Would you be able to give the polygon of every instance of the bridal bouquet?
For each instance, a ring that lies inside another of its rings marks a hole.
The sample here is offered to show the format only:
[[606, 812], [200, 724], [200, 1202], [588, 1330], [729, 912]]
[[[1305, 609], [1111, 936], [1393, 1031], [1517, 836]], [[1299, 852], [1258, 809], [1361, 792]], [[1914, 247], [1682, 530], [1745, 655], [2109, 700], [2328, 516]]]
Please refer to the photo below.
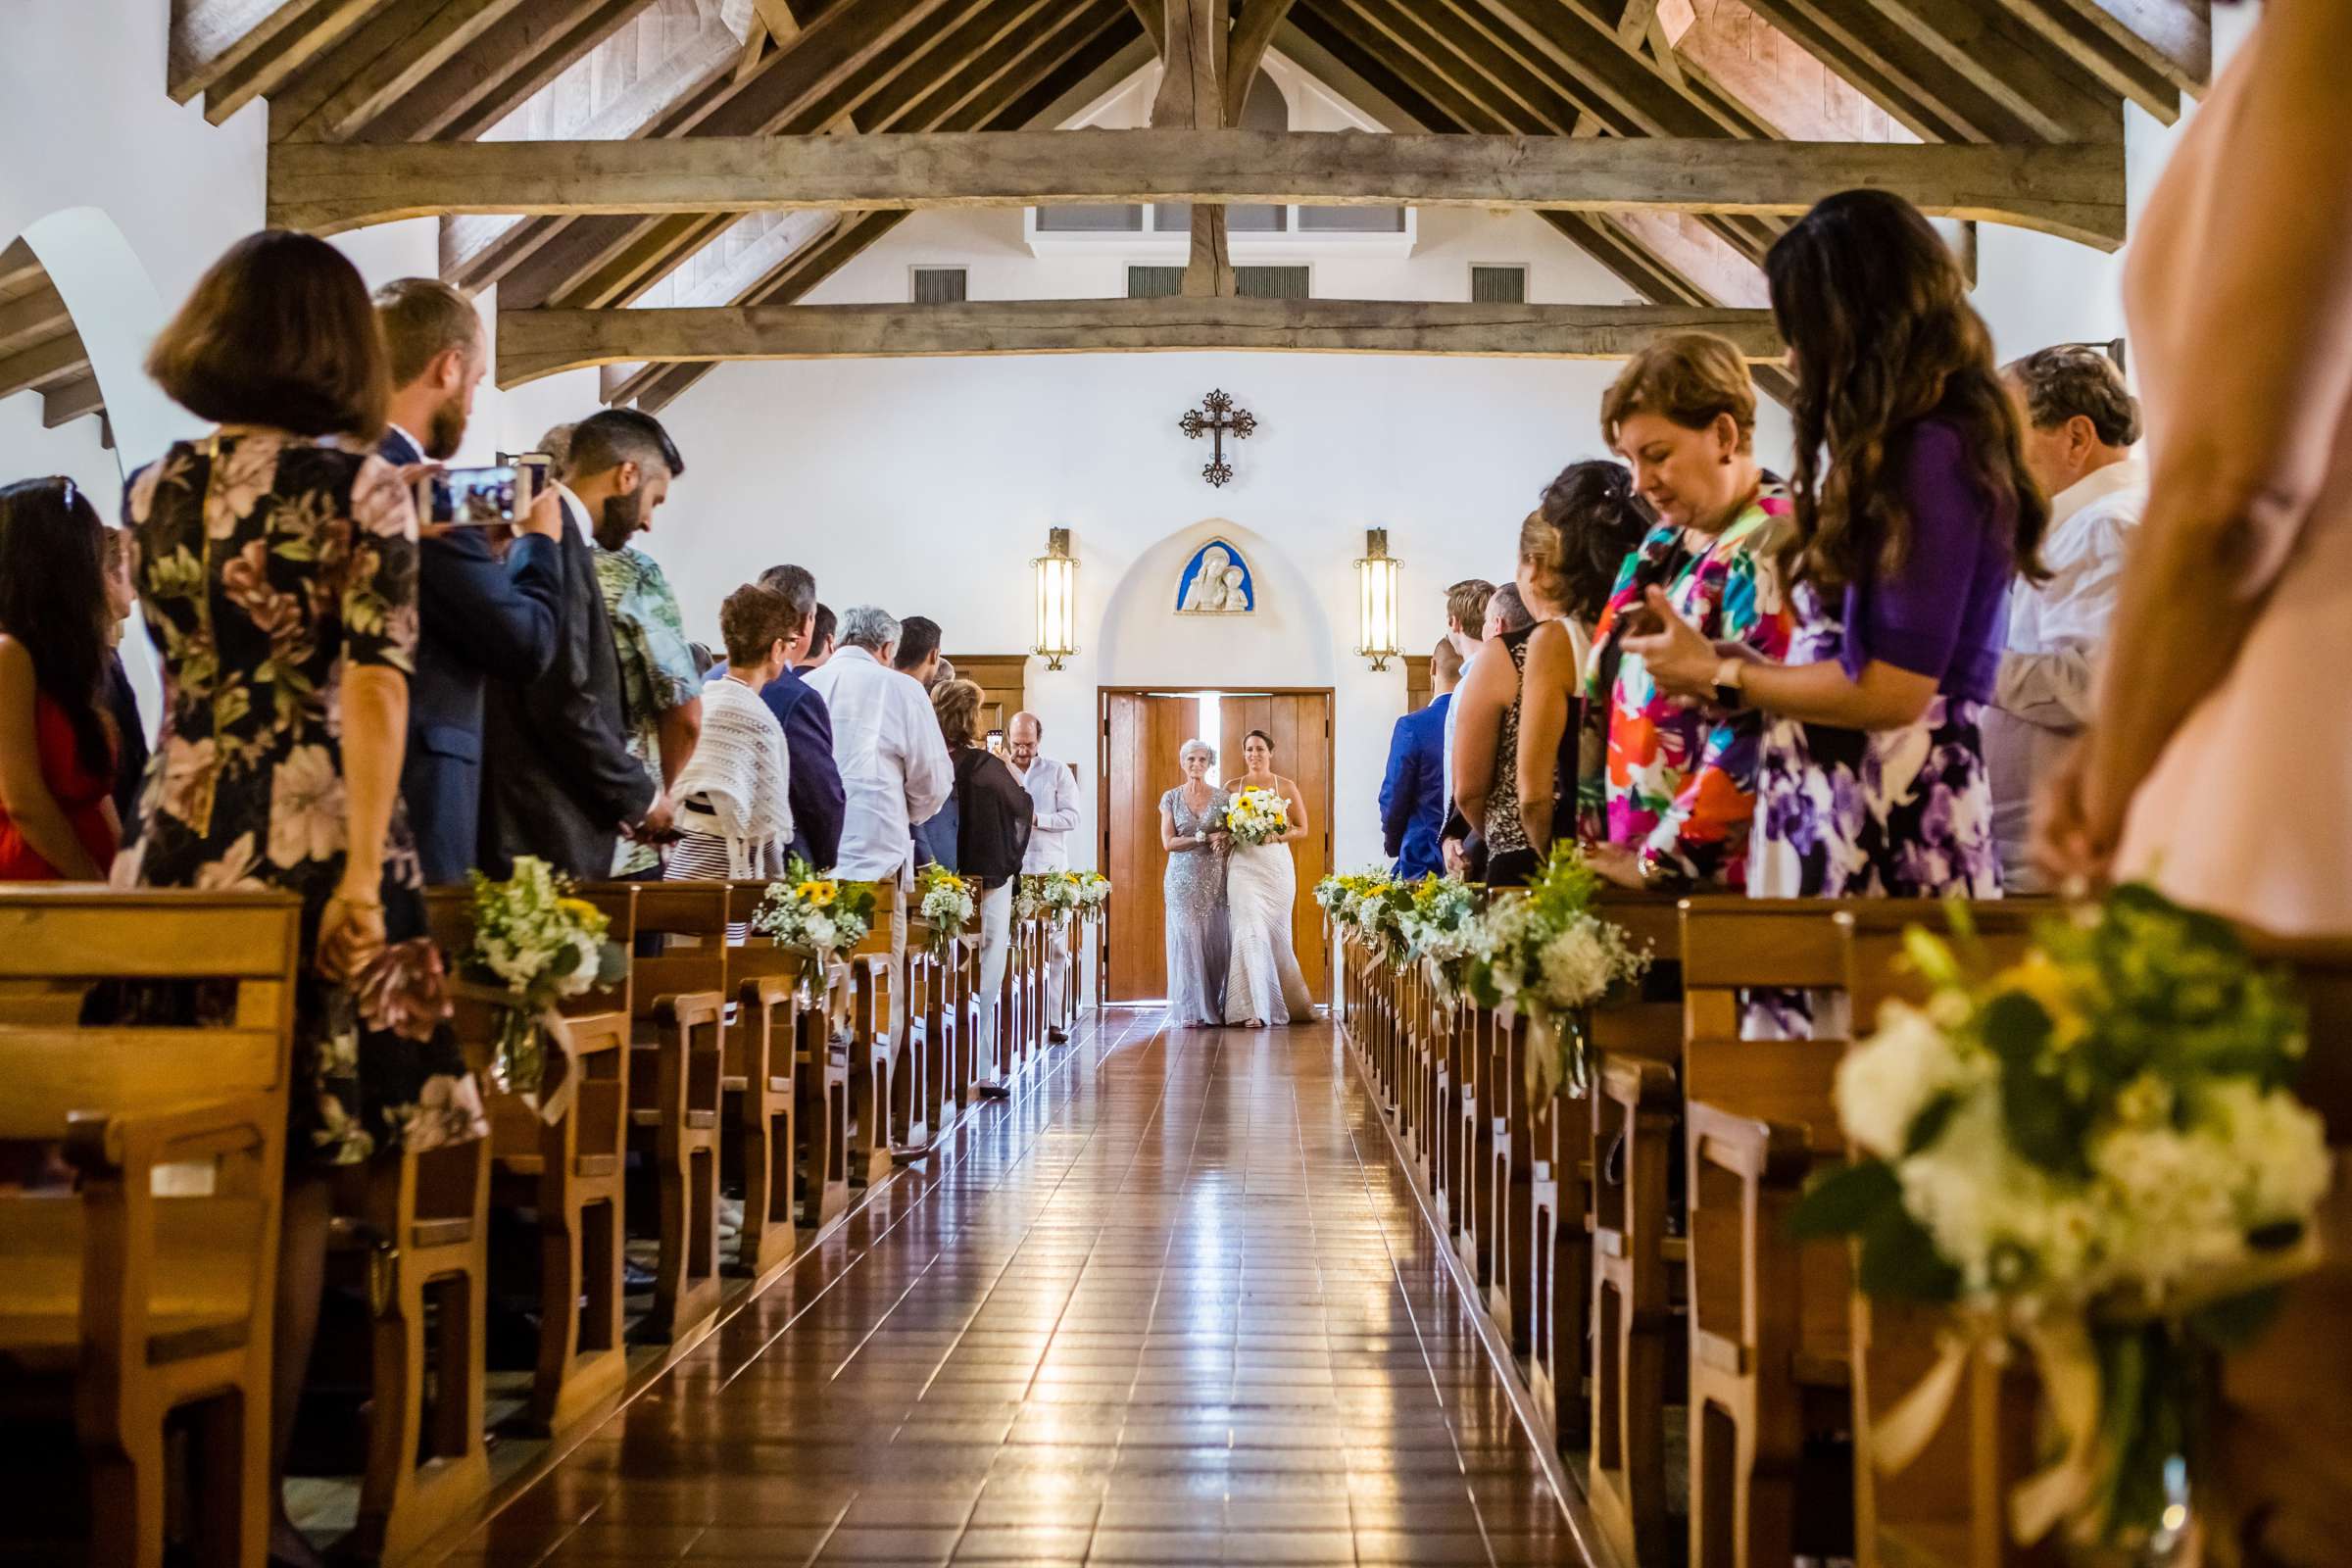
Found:
[[[498, 1090], [520, 1098], [551, 1121], [561, 1116], [575, 1087], [569, 1070], [569, 1038], [557, 1004], [624, 976], [628, 960], [618, 945], [608, 940], [609, 917], [591, 904], [571, 896], [571, 887], [537, 857], [516, 857], [510, 879], [495, 882], [477, 871], [471, 872], [473, 938], [459, 963], [459, 993], [501, 1008], [500, 1029], [487, 1073]], [[551, 1038], [559, 1050], [552, 1061], [544, 1047]]]
[[916, 909], [932, 925], [931, 949], [935, 956], [944, 956], [974, 913], [975, 904], [971, 884], [935, 862], [924, 868], [916, 880]]
[[1467, 990], [1476, 1003], [1527, 1018], [1530, 1028], [1525, 1073], [1532, 1104], [1544, 1104], [1565, 1084], [1582, 1092], [1589, 1076], [1582, 1012], [1639, 979], [1651, 961], [1647, 952], [1635, 950], [1623, 930], [1592, 909], [1601, 882], [1572, 843], [1557, 844], [1526, 892], [1496, 891], [1468, 937]]
[[871, 930], [876, 899], [870, 885], [821, 876], [797, 855], [787, 861], [785, 878], [769, 885], [752, 920], [752, 926], [783, 946], [810, 949], [811, 955], [806, 977], [812, 983], [821, 972], [823, 963], [838, 953], [856, 947]]
[[1236, 842], [1246, 846], [1261, 846], [1280, 838], [1290, 827], [1287, 801], [1279, 792], [1258, 788], [1245, 788], [1234, 795], [1226, 809], [1226, 824]]
[[2285, 1279], [2312, 1264], [2311, 1221], [2331, 1178], [2323, 1125], [2288, 1088], [2307, 1044], [2303, 1014], [2275, 978], [2257, 969], [2228, 924], [2176, 906], [2145, 886], [2125, 886], [2073, 921], [2052, 920], [2020, 964], [1987, 974], [1961, 921], [1953, 944], [1912, 930], [1910, 956], [1935, 989], [1925, 1009], [1892, 1004], [1838, 1071], [1836, 1104], [1856, 1160], [1814, 1185], [1794, 1217], [1801, 1235], [1858, 1237], [1858, 1284], [1868, 1295], [1948, 1304], [1956, 1319], [1943, 1360], [1891, 1414], [1881, 1463], [1891, 1470], [1913, 1459], [1936, 1428], [1973, 1348], [2021, 1343], [2034, 1357], [2063, 1456], [2010, 1497], [2012, 1534], [2031, 1543], [2063, 1521], [2078, 1540], [2110, 1545], [2162, 1544], [2169, 1503], [2167, 1469], [2200, 1432], [2206, 1357], [2245, 1343]]

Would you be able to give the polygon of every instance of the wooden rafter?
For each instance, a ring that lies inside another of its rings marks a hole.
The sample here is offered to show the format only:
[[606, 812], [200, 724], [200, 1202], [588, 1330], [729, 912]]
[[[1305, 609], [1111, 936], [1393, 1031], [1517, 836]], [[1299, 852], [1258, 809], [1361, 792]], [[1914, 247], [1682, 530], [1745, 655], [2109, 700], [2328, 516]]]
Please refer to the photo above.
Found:
[[1494, 136], [1153, 129], [725, 138], [673, 142], [542, 142], [287, 147], [270, 163], [270, 221], [322, 231], [427, 213], [630, 214], [1172, 202], [1454, 206], [1492, 209], [1632, 210], [1795, 216], [1835, 190], [1870, 185], [1899, 192], [1933, 215], [2009, 222], [2113, 248], [2124, 236], [2124, 159], [2116, 144], [2055, 144], [2022, 147], [1638, 137]]
[[710, 361], [1222, 350], [1612, 359], [1627, 357], [1661, 333], [1691, 330], [1722, 332], [1759, 361], [1782, 353], [1767, 312], [1697, 308], [1179, 298], [971, 303], [953, 307], [857, 305], [608, 311], [547, 310], [501, 313], [499, 366], [502, 386], [594, 365], [653, 360]]
[[373, 141], [469, 140], [497, 124], [627, 24], [649, 4], [649, 0], [542, 0], [512, 12], [447, 60], [427, 78], [418, 82], [351, 131], [352, 138]]
[[[1088, 8], [1073, 26], [1058, 28], [1006, 69], [983, 72], [984, 62], [974, 62], [971, 74], [985, 74], [985, 85], [976, 91], [956, 93], [953, 114], [935, 125], [939, 130], [1015, 130], [1066, 117], [1068, 93], [1084, 90], [1118, 60], [1132, 60], [1139, 32], [1117, 6], [1107, 3]], [[803, 254], [789, 259], [738, 300], [738, 304], [782, 304], [797, 301], [905, 220], [905, 212], [876, 212], [845, 222]], [[713, 368], [706, 362], [649, 366], [631, 377], [616, 396], [633, 397], [640, 407], [662, 408]], [[907, 116], [936, 110], [938, 106], [918, 103], [906, 107]], [[921, 123], [910, 118], [893, 124]]]
[[72, 419], [104, 411], [91, 362], [65, 300], [30, 246], [21, 238], [0, 249], [0, 399], [34, 390], [42, 395], [44, 427], [55, 427]]

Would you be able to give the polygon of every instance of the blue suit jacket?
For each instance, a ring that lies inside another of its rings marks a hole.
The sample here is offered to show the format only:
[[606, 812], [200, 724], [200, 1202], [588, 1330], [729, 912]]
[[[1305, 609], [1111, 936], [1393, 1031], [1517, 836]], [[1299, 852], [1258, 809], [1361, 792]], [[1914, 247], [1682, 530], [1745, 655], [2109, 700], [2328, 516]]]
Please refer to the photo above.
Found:
[[[544, 673], [552, 657], [563, 579], [557, 542], [531, 535], [516, 538], [503, 565], [493, 555], [478, 529], [463, 528], [420, 542], [418, 570], [419, 637], [410, 688], [410, 714], [401, 789], [425, 879], [430, 884], [460, 883], [477, 860], [485, 682], [491, 677], [526, 683]], [[387, 430], [378, 454], [397, 466], [424, 461], [421, 453], [397, 430]]]
[[1414, 878], [1442, 869], [1440, 839], [1448, 804], [1444, 800], [1444, 748], [1445, 720], [1451, 694], [1438, 696], [1425, 709], [1396, 720], [1380, 799], [1386, 853], [1396, 858], [1397, 875]]
[[[818, 870], [831, 869], [837, 860], [845, 817], [846, 793], [835, 759], [829, 713], [825, 701], [794, 671], [787, 669], [762, 689], [760, 695], [784, 729], [789, 764], [788, 800], [795, 828], [791, 849]], [[707, 673], [706, 682], [724, 677], [723, 664]]]

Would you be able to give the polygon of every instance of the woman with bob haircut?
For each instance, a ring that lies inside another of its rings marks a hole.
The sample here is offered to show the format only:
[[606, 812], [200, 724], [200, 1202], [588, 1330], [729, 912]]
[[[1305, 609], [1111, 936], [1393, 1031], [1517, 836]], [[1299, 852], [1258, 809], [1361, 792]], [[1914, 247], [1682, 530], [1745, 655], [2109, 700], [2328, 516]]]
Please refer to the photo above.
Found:
[[[164, 718], [142, 794], [139, 836], [118, 867], [118, 880], [150, 887], [280, 888], [303, 900], [305, 942], [297, 998], [293, 1114], [275, 1319], [272, 1460], [280, 1481], [321, 1299], [331, 1167], [480, 1138], [487, 1130], [477, 1087], [449, 1032], [441, 957], [426, 936], [418, 868], [397, 799], [416, 628], [417, 519], [409, 494], [370, 448], [385, 417], [386, 362], [368, 294], [354, 267], [328, 243], [303, 234], [264, 230], [234, 244], [206, 273], [153, 347], [147, 368], [167, 393], [219, 427], [201, 439], [178, 442], [132, 477], [125, 514], [136, 544], [141, 609], [163, 661]], [[318, 1559], [284, 1512], [281, 1486], [270, 1555], [299, 1565]], [[131, 1007], [171, 1005], [164, 998], [138, 997]]]
[[1789, 506], [1784, 490], [1758, 467], [1753, 449], [1756, 396], [1748, 366], [1733, 344], [1712, 334], [1687, 333], [1659, 340], [1630, 362], [1603, 399], [1603, 439], [1632, 466], [1633, 487], [1656, 520], [1626, 559], [1606, 599], [1585, 672], [1578, 775], [1579, 835], [1596, 871], [1625, 886], [1739, 890], [1745, 886], [1762, 723], [1756, 714], [1711, 701], [1693, 704], [1667, 686], [1640, 646], [1640, 634], [1658, 623], [1653, 600], [1706, 640], [1774, 660], [1787, 654], [1791, 628], [1776, 554], [1786, 535]]

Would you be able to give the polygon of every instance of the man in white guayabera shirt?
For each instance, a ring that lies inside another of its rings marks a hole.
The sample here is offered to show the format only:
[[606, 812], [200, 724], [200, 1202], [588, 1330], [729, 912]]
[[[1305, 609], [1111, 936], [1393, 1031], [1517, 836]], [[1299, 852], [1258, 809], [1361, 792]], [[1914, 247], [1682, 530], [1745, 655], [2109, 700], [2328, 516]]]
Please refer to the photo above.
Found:
[[1993, 703], [1984, 713], [1984, 742], [1994, 802], [1994, 832], [2007, 889], [2041, 891], [2027, 853], [2035, 791], [2093, 714], [2095, 669], [2106, 643], [2129, 550], [2148, 501], [2148, 469], [2132, 452], [2141, 433], [2140, 410], [2114, 362], [2098, 347], [2067, 345], [2041, 350], [2007, 367], [2002, 373], [2027, 416], [2022, 444], [2028, 468], [2052, 502], [2052, 516], [2039, 553], [2052, 577], [2044, 584], [2016, 583], [2012, 590], [2010, 622]]
[[[1042, 755], [1042, 722], [1034, 713], [1017, 712], [1007, 725], [1007, 744], [1013, 770], [1019, 774], [1036, 808], [1022, 869], [1025, 875], [1068, 869], [1068, 839], [1080, 821], [1080, 804], [1075, 774], [1066, 762]], [[1050, 928], [1051, 949], [1047, 976], [1047, 1016], [1059, 1018], [1069, 960], [1067, 941], [1062, 925], [1056, 923]], [[1049, 1038], [1058, 1043], [1067, 1033], [1057, 1026], [1049, 1029]]]
[[[933, 706], [918, 680], [892, 668], [901, 623], [876, 606], [856, 606], [842, 612], [837, 653], [805, 678], [831, 715], [835, 758], [845, 790], [845, 818], [835, 873], [845, 880], [897, 883], [902, 889], [911, 889], [912, 826], [936, 814], [948, 798], [954, 776]], [[895, 1072], [906, 1045], [905, 986], [891, 985], [890, 1027]], [[906, 922], [903, 911], [892, 919], [893, 975], [903, 973]], [[909, 1158], [920, 1151], [894, 1150], [894, 1154]], [[888, 1107], [876, 1106], [869, 1113], [887, 1117]]]

